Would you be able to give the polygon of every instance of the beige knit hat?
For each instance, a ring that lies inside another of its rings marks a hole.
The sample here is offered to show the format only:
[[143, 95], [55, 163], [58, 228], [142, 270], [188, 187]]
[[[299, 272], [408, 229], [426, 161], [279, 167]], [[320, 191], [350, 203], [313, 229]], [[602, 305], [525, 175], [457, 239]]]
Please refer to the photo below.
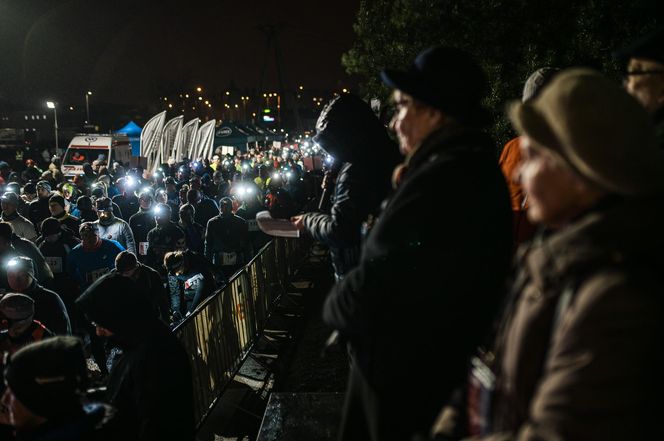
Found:
[[664, 189], [664, 154], [657, 146], [650, 117], [638, 102], [616, 84], [593, 70], [576, 68], [560, 72], [536, 99], [526, 103], [516, 102], [509, 104], [508, 115], [517, 131], [528, 136], [536, 146], [556, 151], [582, 176], [608, 192], [625, 195], [640, 195], [659, 192]]

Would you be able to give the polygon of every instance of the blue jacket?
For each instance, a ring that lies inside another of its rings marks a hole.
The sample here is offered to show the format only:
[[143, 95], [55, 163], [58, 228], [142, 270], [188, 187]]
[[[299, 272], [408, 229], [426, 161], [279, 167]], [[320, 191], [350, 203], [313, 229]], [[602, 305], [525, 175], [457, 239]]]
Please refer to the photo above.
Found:
[[72, 277], [77, 281], [82, 291], [103, 275], [111, 271], [115, 266], [115, 258], [124, 248], [117, 241], [105, 239], [101, 239], [102, 243], [99, 248], [93, 251], [85, 251], [81, 244], [74, 247], [67, 257], [67, 270]]

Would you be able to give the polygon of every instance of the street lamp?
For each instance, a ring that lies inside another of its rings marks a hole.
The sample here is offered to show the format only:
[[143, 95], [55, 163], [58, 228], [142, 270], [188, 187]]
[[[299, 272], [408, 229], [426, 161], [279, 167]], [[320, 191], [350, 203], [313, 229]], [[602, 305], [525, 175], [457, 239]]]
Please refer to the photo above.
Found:
[[55, 103], [55, 102], [51, 101], [47, 101], [46, 104], [49, 109], [53, 109], [54, 113], [54, 122], [55, 140], [55, 144], [56, 154], [58, 154], [59, 155], [58, 134], [57, 111]]
[[86, 107], [86, 124], [89, 124], [90, 122], [89, 102], [89, 96], [93, 95], [91, 91], [87, 91], [86, 95], [85, 93]]

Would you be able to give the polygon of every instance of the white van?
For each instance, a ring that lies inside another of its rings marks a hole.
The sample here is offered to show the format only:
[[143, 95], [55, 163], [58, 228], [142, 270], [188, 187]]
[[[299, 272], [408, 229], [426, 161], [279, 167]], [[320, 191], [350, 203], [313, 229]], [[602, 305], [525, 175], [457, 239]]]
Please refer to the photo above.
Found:
[[64, 175], [69, 177], [83, 174], [83, 163], [91, 163], [97, 159], [102, 160], [109, 166], [115, 161], [125, 164], [131, 161], [131, 147], [129, 139], [126, 134], [80, 134], [75, 136], [70, 143], [63, 157], [62, 164], [62, 171]]

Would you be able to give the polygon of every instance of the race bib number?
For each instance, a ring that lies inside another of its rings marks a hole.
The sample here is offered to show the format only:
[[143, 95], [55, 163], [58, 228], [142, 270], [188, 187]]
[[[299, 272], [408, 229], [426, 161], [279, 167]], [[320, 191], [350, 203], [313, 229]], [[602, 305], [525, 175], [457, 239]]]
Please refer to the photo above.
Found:
[[93, 283], [104, 275], [110, 271], [109, 268], [102, 268], [88, 272], [86, 276], [88, 283]]
[[247, 221], [248, 227], [248, 231], [250, 232], [254, 232], [259, 231], [259, 229], [257, 221], [255, 219], [253, 220], [249, 220]]
[[222, 252], [221, 255], [222, 265], [226, 266], [227, 265], [236, 265], [237, 263], [237, 253], [234, 252], [230, 253], [226, 253]]
[[56, 273], [58, 274], [63, 272], [63, 265], [62, 258], [60, 257], [55, 257], [45, 256], [45, 259], [48, 265], [51, 269], [54, 274]]
[[184, 285], [186, 290], [187, 289], [192, 289], [196, 287], [198, 283], [203, 281], [204, 276], [200, 273], [186, 280]]
[[143, 255], [143, 256], [147, 255], [149, 244], [148, 242], [139, 242], [139, 255]]

